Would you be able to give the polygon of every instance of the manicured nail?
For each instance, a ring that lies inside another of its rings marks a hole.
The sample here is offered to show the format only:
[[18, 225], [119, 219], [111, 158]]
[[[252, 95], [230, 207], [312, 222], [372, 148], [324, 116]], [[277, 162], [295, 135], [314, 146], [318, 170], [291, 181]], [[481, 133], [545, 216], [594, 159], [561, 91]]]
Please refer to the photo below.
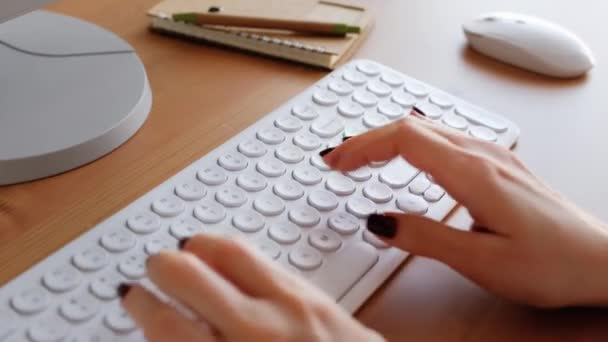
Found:
[[126, 283], [121, 283], [117, 288], [117, 293], [119, 297], [124, 298], [127, 294], [131, 288], [131, 285], [130, 285]]
[[351, 136], [345, 136], [342, 138], [342, 142], [344, 142], [353, 137]]
[[426, 117], [426, 114], [421, 109], [416, 106], [414, 106], [413, 109], [415, 113], [420, 115]]
[[322, 158], [323, 157], [333, 151], [336, 148], [328, 148], [324, 150], [319, 152], [319, 154]]
[[396, 236], [397, 222], [394, 217], [376, 214], [373, 214], [368, 217], [367, 222], [367, 229], [376, 235], [386, 238], [392, 238]]
[[178, 247], [180, 250], [183, 249], [188, 241], [189, 239], [190, 241], [190, 237], [185, 237], [187, 238], [180, 239], [178, 242]]

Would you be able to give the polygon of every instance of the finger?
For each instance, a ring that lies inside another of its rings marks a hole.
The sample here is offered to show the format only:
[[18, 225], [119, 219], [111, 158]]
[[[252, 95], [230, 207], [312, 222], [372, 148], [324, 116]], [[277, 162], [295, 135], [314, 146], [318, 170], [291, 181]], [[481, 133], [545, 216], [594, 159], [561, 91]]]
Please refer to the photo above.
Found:
[[210, 324], [214, 328], [224, 333], [235, 326], [241, 319], [242, 308], [249, 304], [247, 297], [232, 284], [191, 253], [165, 251], [156, 255], [149, 257], [147, 264], [148, 273], [151, 280], [166, 294], [188, 307]]
[[499, 235], [474, 233], [453, 229], [441, 223], [422, 216], [393, 213], [387, 213], [383, 215], [371, 215], [368, 219], [367, 228], [386, 242], [394, 246], [414, 254], [436, 259], [450, 266], [456, 270], [466, 275], [475, 276], [484, 269], [484, 265], [491, 261], [488, 257], [495, 250], [502, 247], [505, 239]]
[[122, 304], [125, 309], [136, 323], [143, 331], [147, 341], [214, 341], [215, 339], [208, 330], [203, 327], [201, 323], [189, 319], [180, 314], [173, 308], [167, 304], [162, 302], [155, 296], [139, 285], [132, 285], [126, 289], [122, 284], [124, 296]]
[[300, 283], [294, 279], [291, 275], [277, 265], [245, 243], [238, 240], [227, 239], [209, 234], [199, 234], [185, 241], [179, 241], [182, 249], [199, 257], [207, 264], [242, 290], [251, 296], [271, 298], [282, 293], [285, 288], [298, 287]]

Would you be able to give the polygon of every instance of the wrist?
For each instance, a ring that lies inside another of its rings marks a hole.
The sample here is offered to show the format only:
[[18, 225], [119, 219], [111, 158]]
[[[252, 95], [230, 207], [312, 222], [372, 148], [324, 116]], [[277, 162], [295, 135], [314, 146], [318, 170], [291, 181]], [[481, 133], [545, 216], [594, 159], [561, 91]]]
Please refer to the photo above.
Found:
[[593, 261], [590, 265], [589, 273], [586, 277], [591, 285], [590, 296], [585, 305], [608, 307], [608, 272], [605, 271], [608, 269], [608, 226], [600, 224], [598, 228], [599, 232], [597, 242], [592, 249]]

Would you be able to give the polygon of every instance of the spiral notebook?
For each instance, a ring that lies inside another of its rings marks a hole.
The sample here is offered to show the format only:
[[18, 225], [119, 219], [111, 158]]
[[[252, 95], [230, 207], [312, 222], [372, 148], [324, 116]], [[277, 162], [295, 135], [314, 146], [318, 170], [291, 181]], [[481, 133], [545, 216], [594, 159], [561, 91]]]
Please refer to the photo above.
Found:
[[[329, 69], [333, 69], [343, 61], [347, 60], [365, 38], [372, 25], [371, 16], [364, 8], [342, 0], [329, 1], [309, 0], [258, 0], [242, 1], [220, 0], [164, 0], [149, 10], [148, 15], [152, 18], [151, 25], [152, 30], [231, 47], [269, 56], [321, 67]], [[348, 15], [352, 17], [348, 12], [349, 8], [357, 9], [362, 14], [355, 18], [363, 30], [358, 34], [351, 34], [341, 37], [303, 34], [289, 31], [237, 28], [222, 26], [199, 26], [171, 20], [173, 13], [199, 11], [207, 6], [208, 2], [216, 5], [233, 6], [247, 6], [242, 10], [253, 11], [263, 11], [265, 15], [275, 13], [279, 16], [299, 15], [320, 20], [324, 17], [334, 19], [338, 16]], [[318, 7], [313, 7], [321, 3], [324, 8]]]

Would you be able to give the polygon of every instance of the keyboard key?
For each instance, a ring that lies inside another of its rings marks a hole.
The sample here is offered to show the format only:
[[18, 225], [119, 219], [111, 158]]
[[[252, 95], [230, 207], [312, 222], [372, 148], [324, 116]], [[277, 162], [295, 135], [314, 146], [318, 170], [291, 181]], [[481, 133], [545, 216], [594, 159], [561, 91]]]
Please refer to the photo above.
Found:
[[197, 178], [202, 182], [207, 185], [220, 185], [224, 183], [228, 178], [228, 177], [225, 171], [217, 166], [213, 165], [212, 166], [208, 166], [201, 170], [197, 174]]
[[222, 221], [226, 216], [226, 210], [222, 206], [217, 203], [208, 200], [202, 202], [194, 208], [194, 216], [202, 222], [208, 224], [218, 223]]
[[245, 169], [248, 165], [248, 161], [244, 156], [237, 152], [230, 152], [220, 156], [218, 159], [218, 164], [225, 169], [229, 171], [240, 171]]
[[116, 332], [116, 333], [123, 334], [131, 332], [136, 329], [136, 326], [132, 319], [129, 317], [128, 313], [122, 309], [117, 309], [110, 312], [104, 317], [104, 322], [106, 326]]
[[304, 246], [300, 246], [290, 251], [288, 256], [289, 262], [297, 268], [306, 271], [313, 270], [321, 266], [323, 260], [322, 255], [313, 248]]
[[62, 341], [70, 333], [69, 325], [64, 321], [53, 315], [47, 315], [47, 317], [42, 317], [31, 323], [31, 324], [27, 331], [27, 335], [32, 342], [55, 342]]
[[301, 166], [303, 167], [296, 168], [292, 173], [293, 178], [297, 181], [303, 185], [314, 185], [320, 183], [322, 179], [322, 176], [319, 170], [313, 167], [305, 166]]
[[86, 293], [83, 293], [69, 298], [59, 306], [59, 312], [66, 320], [77, 323], [87, 321], [94, 317], [100, 311], [100, 304], [97, 299]]
[[420, 109], [424, 113], [427, 118], [435, 120], [439, 119], [444, 115], [444, 111], [439, 107], [428, 102], [421, 102], [416, 105], [416, 107]]
[[53, 292], [65, 292], [71, 290], [75, 288], [81, 283], [82, 279], [81, 273], [76, 269], [68, 265], [64, 265], [56, 268], [48, 272], [43, 276], [42, 281], [43, 285], [49, 290]]
[[366, 83], [367, 81], [367, 77], [363, 74], [355, 70], [346, 70], [343, 75], [343, 79], [356, 86], [362, 85]]
[[288, 211], [288, 218], [294, 223], [302, 227], [311, 227], [316, 225], [320, 222], [321, 216], [319, 212], [315, 209], [309, 206], [297, 206]]
[[342, 115], [348, 118], [355, 118], [359, 117], [363, 115], [365, 110], [364, 109], [361, 105], [349, 99], [343, 99], [338, 106], [338, 112]]
[[328, 90], [320, 89], [313, 94], [313, 101], [318, 104], [324, 106], [331, 106], [336, 104], [340, 101], [339, 100], [338, 96], [333, 92]]
[[454, 105], [451, 99], [445, 95], [436, 93], [430, 95], [429, 100], [432, 103], [445, 110], [452, 108]]
[[409, 108], [407, 107], [412, 107], [416, 104], [418, 100], [411, 94], [403, 92], [395, 92], [392, 97], [391, 100], [396, 103], [404, 107]]
[[322, 157], [317, 154], [314, 155], [310, 157], [310, 164], [314, 166], [321, 171], [328, 171], [330, 170], [329, 166], [325, 163]]
[[380, 78], [381, 81], [393, 87], [397, 87], [402, 85], [404, 82], [403, 78], [397, 74], [393, 72], [387, 71], [389, 72], [383, 72]]
[[4, 341], [8, 342], [11, 340], [7, 339], [12, 335], [16, 334], [20, 327], [20, 321], [22, 321], [13, 311], [3, 307], [0, 310], [0, 322], [3, 322], [0, 325], [0, 341]]
[[196, 201], [202, 199], [206, 194], [206, 189], [202, 184], [195, 180], [192, 180], [181, 183], [175, 187], [175, 194], [183, 200], [188, 201]]
[[376, 207], [375, 203], [370, 200], [366, 198], [360, 197], [352, 197], [348, 199], [346, 204], [346, 208], [348, 212], [360, 218], [365, 218], [372, 214], [376, 212]]
[[[145, 243], [144, 248], [145, 253], [149, 255], [154, 255], [164, 250], [173, 250], [176, 248], [175, 244], [170, 242], [169, 240], [156, 238], [148, 241]], [[175, 238], [180, 239], [194, 235], [185, 236], [178, 230], [177, 234], [171, 233], [173, 236], [178, 235], [183, 237], [179, 238], [177, 237]]]
[[300, 119], [307, 121], [312, 120], [318, 117], [319, 115], [317, 111], [311, 106], [310, 105], [296, 104], [292, 109], [292, 114]]
[[278, 259], [281, 254], [281, 247], [275, 242], [264, 237], [258, 239], [254, 244], [256, 248], [271, 259], [274, 260]]
[[304, 190], [300, 184], [294, 181], [288, 180], [282, 180], [274, 185], [273, 192], [278, 196], [285, 200], [296, 200], [300, 198], [304, 195]]
[[[337, 253], [331, 256], [331, 263], [327, 263], [325, 267], [319, 270], [311, 280], [315, 284], [336, 301], [341, 299], [353, 285], [356, 283], [378, 262], [379, 258], [377, 251], [372, 247], [360, 242], [355, 242], [346, 246]], [[348, 268], [343, 266], [348, 264]]]
[[383, 102], [379, 104], [378, 108], [378, 112], [382, 114], [388, 118], [392, 120], [397, 119], [403, 116], [404, 112], [403, 108], [400, 105], [393, 102]]
[[353, 100], [365, 107], [371, 107], [375, 106], [378, 102], [378, 99], [376, 95], [368, 91], [360, 90], [356, 90], [353, 96]]
[[390, 187], [383, 183], [373, 181], [373, 182], [366, 184], [363, 190], [363, 195], [373, 201], [377, 203], [385, 203], [390, 201], [393, 197], [393, 193]]
[[247, 196], [246, 192], [236, 186], [232, 186], [228, 185], [217, 191], [215, 195], [215, 199], [220, 203], [225, 206], [229, 208], [236, 208], [241, 206], [247, 202]]
[[38, 313], [46, 309], [50, 304], [50, 297], [48, 293], [41, 288], [37, 287], [33, 288], [29, 288], [20, 292], [11, 298], [11, 305], [16, 312], [20, 314], [27, 315]]
[[[170, 234], [178, 240], [191, 237], [203, 231], [203, 227], [201, 223], [193, 218], [183, 218], [171, 224], [169, 230]], [[145, 248], [148, 249], [148, 244], [146, 244]], [[148, 253], [151, 254], [156, 254], [154, 253]]]
[[369, 112], [364, 115], [363, 120], [364, 125], [370, 128], [377, 128], [381, 127], [390, 123], [389, 119], [385, 116], [376, 113], [370, 112]]
[[323, 228], [319, 228], [312, 230], [309, 234], [309, 241], [310, 245], [319, 250], [323, 252], [332, 252], [338, 250], [342, 244], [342, 241], [339, 235], [335, 232], [331, 230]]
[[346, 196], [351, 194], [355, 191], [356, 187], [354, 181], [347, 177], [341, 174], [333, 173], [328, 176], [326, 184], [326, 188], [331, 191], [337, 195], [342, 196]]
[[405, 86], [405, 90], [415, 96], [419, 98], [422, 98], [427, 96], [428, 95], [428, 91], [426, 87], [418, 83], [411, 82], [407, 82]]
[[145, 275], [146, 270], [145, 263], [148, 256], [141, 254], [133, 254], [128, 256], [124, 259], [118, 264], [118, 271], [122, 274], [127, 278], [134, 280], [142, 279]]
[[431, 182], [428, 179], [424, 174], [419, 174], [410, 184], [408, 188], [411, 193], [417, 195], [421, 195], [431, 186]]
[[498, 118], [494, 118], [486, 115], [481, 114], [476, 110], [467, 106], [457, 106], [455, 110], [457, 114], [462, 116], [472, 122], [472, 123], [485, 126], [499, 133], [506, 132], [508, 125], [504, 120]]
[[333, 193], [323, 190], [315, 190], [310, 193], [308, 197], [308, 203], [315, 208], [321, 211], [330, 211], [338, 207], [339, 201], [337, 197]]
[[444, 196], [445, 192], [443, 188], [437, 185], [433, 185], [424, 192], [424, 196], [423, 196], [426, 201], [433, 203], [438, 201]]
[[380, 97], [383, 97], [391, 94], [392, 93], [392, 89], [386, 84], [379, 81], [373, 80], [367, 84], [367, 90], [368, 90], [376, 95]]
[[307, 151], [315, 150], [321, 146], [321, 142], [318, 136], [307, 132], [303, 132], [294, 136], [293, 141], [296, 146], [298, 146]]
[[351, 214], [345, 213], [340, 213], [330, 217], [328, 221], [328, 226], [335, 231], [343, 235], [349, 235], [354, 233], [358, 230], [359, 226], [359, 219]]
[[397, 207], [401, 210], [407, 213], [416, 214], [422, 215], [426, 213], [430, 205], [422, 198], [412, 194], [406, 193], [401, 195], [397, 199]]
[[236, 180], [236, 184], [241, 188], [247, 191], [252, 192], [258, 192], [264, 190], [267, 186], [267, 182], [265, 178], [259, 174], [252, 172], [245, 172], [247, 173], [242, 173], [238, 176]]
[[468, 127], [468, 123], [466, 119], [465, 119], [461, 116], [453, 114], [448, 114], [443, 117], [443, 123], [448, 126], [452, 128], [460, 130], [464, 130]]
[[232, 222], [235, 227], [241, 231], [247, 233], [251, 233], [256, 232], [262, 229], [265, 225], [265, 221], [263, 217], [258, 213], [254, 211], [250, 210], [246, 210], [238, 213], [233, 217]]
[[394, 189], [399, 189], [404, 187], [408, 185], [411, 180], [420, 172], [400, 157], [394, 159], [388, 164], [384, 167], [379, 176], [380, 181], [385, 184]]
[[263, 195], [256, 197], [253, 204], [254, 209], [260, 213], [266, 216], [276, 216], [282, 213], [285, 209], [285, 205], [283, 201], [278, 197], [272, 194], [263, 194]]
[[108, 264], [110, 260], [107, 253], [100, 247], [95, 246], [84, 250], [76, 254], [72, 257], [72, 261], [75, 266], [82, 271], [89, 272], [100, 270]]
[[282, 143], [285, 139], [284, 133], [280, 130], [274, 127], [269, 127], [271, 128], [266, 128], [261, 130], [257, 132], [256, 137], [261, 141], [267, 144], [272, 145], [276, 145]]
[[[185, 206], [183, 202], [176, 196], [171, 195], [155, 200], [152, 204], [152, 210], [157, 214], [163, 217], [174, 217], [180, 214], [185, 210]], [[134, 217], [132, 223], [134, 227], [138, 227], [143, 231], [145, 231], [147, 226], [152, 229], [153, 222], [155, 218], [153, 216], [146, 214], [141, 214]], [[134, 231], [137, 229], [133, 228], [131, 229]], [[149, 227], [148, 223], [152, 224]], [[131, 225], [128, 226], [131, 228]]]
[[322, 138], [331, 138], [341, 133], [344, 129], [344, 125], [342, 121], [339, 117], [335, 116], [327, 116], [316, 120], [312, 123], [310, 128], [311, 132], [317, 135]]
[[256, 140], [246, 140], [238, 145], [237, 149], [241, 153], [246, 156], [251, 158], [255, 158], [260, 157], [266, 154], [267, 150], [265, 146], [260, 142]]
[[295, 117], [293, 116], [284, 116], [277, 119], [276, 119], [274, 123], [276, 127], [284, 131], [285, 132], [296, 132], [300, 130], [303, 126], [301, 121]]
[[119, 285], [123, 281], [114, 270], [111, 272], [107, 272], [97, 277], [90, 283], [89, 288], [92, 294], [99, 298], [103, 300], [110, 300], [114, 299], [118, 297], [116, 290]]
[[268, 177], [278, 177], [283, 175], [286, 171], [285, 164], [281, 161], [274, 157], [268, 157], [261, 160], [256, 164], [256, 170], [262, 174]]
[[[137, 234], [149, 234], [154, 232], [160, 229], [160, 222], [159, 217], [151, 213], [146, 212], [142, 212], [130, 217], [127, 221], [127, 227], [132, 231]], [[170, 205], [160, 204], [156, 204], [157, 200], [153, 204], [153, 208], [163, 206], [167, 207]], [[183, 205], [181, 209], [179, 212], [183, 211]], [[164, 211], [155, 208], [162, 212]], [[166, 215], [169, 216], [176, 216], [174, 215]]]
[[379, 66], [373, 62], [363, 61], [364, 62], [359, 62], [356, 67], [358, 71], [359, 71], [369, 76], [375, 76], [379, 74], [380, 74], [381, 70]]
[[483, 126], [471, 126], [469, 130], [469, 134], [474, 137], [482, 140], [490, 142], [494, 142], [496, 141], [498, 137], [495, 131]]
[[363, 233], [363, 240], [371, 245], [376, 248], [381, 249], [385, 249], [390, 247], [388, 244], [381, 240], [376, 236], [368, 230], [364, 230]]
[[292, 244], [296, 242], [300, 239], [301, 235], [300, 229], [295, 225], [288, 222], [273, 223], [268, 230], [268, 234], [270, 238], [279, 243], [284, 244]]
[[368, 181], [371, 177], [372, 176], [371, 171], [368, 166], [365, 166], [353, 171], [347, 172], [347, 176], [355, 181], [359, 182], [363, 182]]
[[284, 145], [276, 149], [275, 156], [279, 159], [285, 163], [294, 164], [301, 162], [304, 158], [304, 151], [300, 148], [296, 146], [292, 145]]
[[329, 83], [328, 88], [332, 91], [341, 96], [343, 96], [348, 95], [354, 91], [353, 87], [348, 83], [340, 80], [334, 80]]

